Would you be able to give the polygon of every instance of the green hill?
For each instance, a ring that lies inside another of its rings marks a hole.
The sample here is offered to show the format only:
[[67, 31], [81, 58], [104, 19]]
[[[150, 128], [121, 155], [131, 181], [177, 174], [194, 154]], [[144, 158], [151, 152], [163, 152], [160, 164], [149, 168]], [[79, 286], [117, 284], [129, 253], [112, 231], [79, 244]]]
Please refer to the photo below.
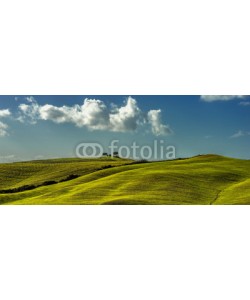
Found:
[[105, 158], [89, 160], [75, 159], [66, 159], [50, 160], [5, 164], [0, 164], [0, 204], [7, 204], [209, 204], [250, 204], [250, 161], [229, 158], [213, 155], [205, 155], [187, 159], [146, 163], [136, 163], [130, 160], [125, 160], [117, 158]]

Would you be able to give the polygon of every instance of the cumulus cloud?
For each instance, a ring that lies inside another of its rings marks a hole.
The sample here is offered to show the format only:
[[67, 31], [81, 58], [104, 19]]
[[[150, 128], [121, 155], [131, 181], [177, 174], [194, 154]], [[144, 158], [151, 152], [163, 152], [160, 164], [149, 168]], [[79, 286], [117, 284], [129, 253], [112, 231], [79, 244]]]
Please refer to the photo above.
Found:
[[19, 121], [23, 122], [27, 120], [28, 120], [30, 123], [35, 124], [38, 118], [39, 120], [40, 116], [40, 106], [35, 100], [34, 102], [30, 102], [30, 104], [28, 104], [24, 103], [19, 105], [19, 111], [20, 111], [18, 119]]
[[7, 117], [11, 115], [11, 111], [10, 113], [9, 109], [2, 109], [4, 110], [0, 110], [0, 117]]
[[50, 104], [42, 105], [38, 104], [33, 97], [25, 99], [30, 103], [19, 104], [19, 119], [21, 122], [28, 121], [35, 124], [38, 120], [51, 121], [58, 124], [63, 123], [71, 123], [78, 127], [85, 127], [91, 130], [104, 130], [116, 132], [134, 132], [142, 125], [149, 124], [152, 128], [153, 135], [168, 135], [171, 131], [168, 126], [161, 123], [161, 110], [151, 111], [148, 113], [143, 112], [139, 107], [136, 100], [129, 96], [123, 106], [119, 107], [113, 105], [109, 108], [102, 100], [90, 99], [86, 98], [82, 105], [64, 106], [55, 106]]
[[241, 99], [245, 97], [244, 95], [203, 95], [200, 97], [202, 101], [208, 102], [221, 101], [228, 101], [237, 99]]
[[135, 131], [139, 125], [144, 123], [145, 122], [143, 116], [143, 114], [141, 110], [138, 106], [136, 100], [131, 97], [129, 97], [125, 106], [119, 108], [115, 108], [111, 114], [110, 115], [110, 127], [112, 131], [122, 132], [131, 131]]
[[168, 135], [172, 133], [171, 128], [170, 130], [169, 126], [162, 124], [161, 119], [161, 110], [150, 110], [148, 113], [148, 120], [151, 125], [152, 131], [153, 134], [157, 136], [164, 135]]

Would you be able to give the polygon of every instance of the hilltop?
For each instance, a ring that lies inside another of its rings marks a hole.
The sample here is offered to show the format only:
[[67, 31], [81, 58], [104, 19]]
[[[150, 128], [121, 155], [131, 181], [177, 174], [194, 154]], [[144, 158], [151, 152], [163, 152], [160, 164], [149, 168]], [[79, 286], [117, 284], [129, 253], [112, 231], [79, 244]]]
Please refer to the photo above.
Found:
[[198, 156], [187, 159], [179, 159], [171, 161], [165, 161], [145, 163], [137, 163], [131, 160], [107, 157], [99, 159], [86, 160], [78, 159], [61, 159], [4, 164], [0, 164], [0, 204], [7, 204], [207, 204], [250, 204], [250, 161], [230, 158], [211, 154]]

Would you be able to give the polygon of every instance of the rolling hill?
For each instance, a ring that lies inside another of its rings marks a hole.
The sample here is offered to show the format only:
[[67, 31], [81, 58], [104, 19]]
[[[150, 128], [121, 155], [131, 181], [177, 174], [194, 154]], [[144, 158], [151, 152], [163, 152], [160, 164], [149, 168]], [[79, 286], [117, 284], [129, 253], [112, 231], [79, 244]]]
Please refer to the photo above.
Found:
[[250, 161], [235, 159], [214, 155], [203, 155], [191, 158], [157, 162], [141, 163], [123, 159], [105, 157], [98, 159], [87, 160], [77, 159], [65, 159], [49, 160], [4, 164], [0, 164], [0, 204], [62, 204], [66, 205], [79, 204], [181, 204], [193, 205], [240, 204], [250, 204]]

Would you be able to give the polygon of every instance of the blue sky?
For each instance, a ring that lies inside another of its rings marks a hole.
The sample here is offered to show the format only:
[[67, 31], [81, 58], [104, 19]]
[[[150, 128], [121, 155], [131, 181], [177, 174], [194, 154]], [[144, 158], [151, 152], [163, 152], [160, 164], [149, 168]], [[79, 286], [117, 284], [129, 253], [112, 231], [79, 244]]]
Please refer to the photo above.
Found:
[[164, 145], [176, 146], [176, 157], [183, 157], [193, 156], [199, 154], [212, 153], [241, 158], [250, 158], [250, 124], [249, 120], [250, 112], [250, 97], [246, 96], [115, 96], [86, 95], [76, 96], [32, 96], [0, 96], [0, 161], [4, 162], [59, 157], [71, 157], [75, 155], [75, 147], [82, 142], [97, 142], [101, 144], [106, 152], [111, 141], [115, 139], [119, 139], [119, 145], [131, 145], [134, 141], [139, 145], [153, 145], [154, 141], [164, 141]]

